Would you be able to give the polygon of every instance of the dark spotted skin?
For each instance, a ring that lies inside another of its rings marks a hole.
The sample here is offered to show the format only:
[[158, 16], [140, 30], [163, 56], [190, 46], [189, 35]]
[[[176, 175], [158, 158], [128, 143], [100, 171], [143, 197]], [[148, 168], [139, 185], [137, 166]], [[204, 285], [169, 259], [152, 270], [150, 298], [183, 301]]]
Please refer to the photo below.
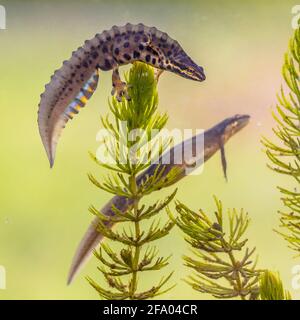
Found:
[[205, 80], [203, 68], [194, 63], [181, 47], [178, 42], [172, 39], [165, 33], [158, 30], [154, 27], [148, 27], [141, 24], [136, 25], [128, 24], [120, 28], [115, 26], [110, 30], [95, 36], [99, 40], [100, 50], [98, 65], [101, 70], [107, 71], [135, 61], [141, 61], [162, 70], [168, 70], [190, 79], [201, 81]]
[[83, 46], [74, 51], [70, 59], [64, 62], [62, 67], [54, 73], [49, 84], [45, 86], [45, 91], [41, 96], [39, 107], [38, 121], [40, 134], [52, 168], [54, 162], [56, 145], [61, 132], [68, 120], [73, 118], [86, 103], [96, 89], [98, 80], [98, 70], [106, 71], [113, 70], [112, 80], [113, 86], [112, 94], [116, 94], [119, 101], [124, 97], [130, 100], [126, 84], [120, 80], [118, 67], [136, 61], [141, 61], [153, 66], [161, 71], [168, 70], [186, 78], [198, 81], [205, 80], [203, 68], [194, 63], [177, 42], [164, 33], [153, 27], [148, 27], [141, 24], [133, 25], [129, 23], [122, 27], [113, 26], [110, 30], [96, 35], [93, 39], [85, 41]]

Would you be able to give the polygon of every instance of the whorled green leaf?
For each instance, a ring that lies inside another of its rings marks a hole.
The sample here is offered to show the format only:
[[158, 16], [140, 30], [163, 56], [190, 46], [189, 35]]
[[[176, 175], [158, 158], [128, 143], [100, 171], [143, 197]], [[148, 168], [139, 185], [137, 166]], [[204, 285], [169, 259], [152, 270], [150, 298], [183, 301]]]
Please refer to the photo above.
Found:
[[275, 123], [273, 130], [277, 140], [274, 142], [266, 138], [262, 139], [269, 162], [268, 167], [277, 173], [289, 176], [295, 181], [295, 190], [288, 190], [284, 187], [279, 187], [282, 197], [282, 201], [287, 211], [281, 212], [280, 225], [281, 230], [277, 232], [290, 244], [288, 245], [300, 255], [300, 238], [298, 233], [300, 230], [300, 198], [299, 194], [300, 174], [300, 70], [300, 29], [297, 29], [289, 44], [289, 49], [284, 58], [284, 63], [282, 69], [282, 73], [287, 89], [281, 88], [280, 94], [277, 95], [278, 103], [276, 107], [276, 112], [273, 112]]
[[279, 275], [279, 273], [277, 273], [266, 270], [260, 277], [259, 285], [259, 289], [260, 299], [263, 300], [291, 300], [291, 296], [289, 292], [284, 289], [283, 284]]
[[[164, 140], [154, 151], [144, 148], [151, 138], [151, 143], [156, 146], [158, 142], [156, 138], [167, 122], [167, 115], [158, 113], [158, 100], [157, 85], [152, 68], [142, 63], [135, 63], [126, 76], [126, 81], [129, 85], [129, 94], [132, 100], [119, 102], [113, 97], [109, 102], [109, 107], [111, 114], [101, 118], [102, 126], [110, 133], [101, 141], [111, 158], [115, 159], [115, 163], [102, 163], [94, 154], [90, 154], [94, 162], [101, 167], [111, 171], [105, 178], [99, 179], [89, 173], [89, 179], [97, 188], [115, 195], [129, 199], [130, 204], [125, 212], [113, 206], [111, 211], [115, 214], [109, 217], [103, 214], [92, 205], [89, 212], [98, 217], [98, 230], [106, 239], [119, 243], [118, 250], [104, 242], [95, 254], [99, 264], [98, 269], [104, 278], [106, 285], [99, 285], [95, 280], [88, 278], [89, 283], [103, 299], [148, 299], [164, 293], [173, 287], [165, 287], [172, 274], [165, 277], [157, 284], [147, 289], [141, 290], [139, 283], [144, 276], [148, 277], [152, 272], [160, 270], [168, 265], [170, 256], [166, 257], [159, 256], [157, 248], [152, 246], [152, 242], [167, 236], [175, 224], [170, 220], [162, 224], [157, 220], [153, 220], [147, 228], [140, 225], [141, 220], [151, 219], [162, 211], [174, 198], [176, 190], [166, 198], [148, 206], [140, 204], [144, 197], [177, 181], [182, 170], [176, 168], [165, 174], [164, 167], [158, 166], [154, 173], [137, 182], [139, 174], [150, 166], [155, 159], [164, 152], [170, 143], [169, 139]], [[142, 129], [144, 132], [137, 132], [128, 139], [130, 132], [135, 129]]]
[[257, 259], [253, 258], [256, 248], [250, 249], [246, 247], [247, 240], [245, 233], [249, 225], [249, 219], [247, 214], [242, 209], [239, 213], [236, 209], [229, 210], [225, 213], [221, 202], [215, 197], [216, 210], [214, 213], [214, 219], [210, 218], [201, 208], [197, 213], [180, 202], [176, 202], [176, 210], [179, 216], [175, 217], [169, 208], [167, 210], [170, 217], [184, 233], [186, 242], [192, 247], [194, 255], [192, 257], [185, 255], [183, 259], [187, 267], [194, 271], [185, 281], [197, 291], [210, 294], [217, 298], [224, 299], [240, 297], [242, 299], [256, 299], [258, 292], [258, 282], [261, 271], [256, 268]]

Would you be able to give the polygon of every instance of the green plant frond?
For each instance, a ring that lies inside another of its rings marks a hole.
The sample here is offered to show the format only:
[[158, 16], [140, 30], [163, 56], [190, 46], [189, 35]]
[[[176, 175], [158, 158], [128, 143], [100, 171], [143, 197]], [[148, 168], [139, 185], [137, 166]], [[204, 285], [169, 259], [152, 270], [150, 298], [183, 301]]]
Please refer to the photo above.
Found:
[[98, 160], [96, 156], [92, 153], [90, 153], [90, 156], [95, 163], [101, 167], [109, 170], [114, 171], [121, 173], [127, 173], [125, 165], [121, 164], [122, 163], [111, 164], [102, 162]]
[[[125, 197], [129, 199], [134, 198], [138, 196], [140, 197], [145, 195], [144, 188], [144, 183], [141, 185], [141, 190], [138, 190], [138, 193], [133, 190], [131, 184], [129, 180], [124, 174], [119, 173], [113, 174], [113, 173], [101, 179], [104, 181], [100, 182], [91, 174], [87, 174], [89, 179], [94, 185], [100, 189], [118, 196]], [[152, 182], [152, 177], [151, 177], [145, 181], [145, 183], [150, 183], [149, 180], [151, 179]], [[146, 195], [149, 191], [147, 190]], [[152, 186], [149, 186], [149, 190], [150, 188]]]
[[138, 266], [138, 268], [140, 271], [145, 267], [149, 266], [149, 263], [150, 265], [156, 256], [157, 258], [158, 253], [159, 253], [156, 247], [154, 246], [148, 246], [140, 260], [140, 262]]
[[114, 277], [109, 275], [105, 275], [105, 277], [110, 287], [115, 289], [121, 293], [126, 294], [127, 285], [123, 283], [123, 282], [120, 277]]
[[[205, 243], [206, 247], [218, 245], [220, 239], [223, 235], [222, 231], [218, 222], [214, 223], [210, 220], [206, 214], [201, 210], [197, 213], [191, 210], [183, 204], [179, 202], [176, 202], [176, 211], [180, 214], [175, 220], [173, 217], [173, 220], [180, 228], [185, 234], [189, 236], [197, 248]], [[170, 217], [172, 220], [172, 215]]]
[[[170, 145], [172, 139], [162, 139], [162, 131], [168, 119], [167, 115], [158, 113], [158, 98], [157, 85], [153, 68], [142, 63], [135, 63], [125, 76], [131, 100], [122, 99], [121, 103], [113, 96], [108, 102], [110, 114], [101, 118], [101, 124], [106, 131], [100, 132], [97, 137], [101, 144], [101, 149], [112, 161], [104, 161], [100, 154], [90, 154], [93, 161], [102, 168], [109, 170], [109, 174], [100, 180], [90, 173], [88, 179], [98, 188], [119, 197], [126, 198], [127, 203], [125, 208], [112, 204], [108, 215], [104, 208], [102, 213], [93, 206], [90, 207], [90, 212], [99, 218], [97, 229], [106, 239], [119, 243], [118, 249], [114, 249], [108, 245], [103, 243], [95, 255], [99, 263], [98, 269], [105, 281], [107, 288], [100, 286], [92, 279], [88, 278], [89, 283], [103, 299], [148, 299], [164, 293], [173, 287], [163, 288], [170, 278], [171, 274], [163, 279], [155, 286], [145, 291], [139, 292], [139, 284], [145, 273], [157, 271], [168, 265], [170, 256], [164, 257], [159, 255], [157, 248], [150, 245], [153, 241], [166, 237], [175, 224], [171, 220], [160, 226], [159, 221], [153, 220], [151, 224], [143, 230], [140, 225], [142, 220], [151, 219], [169, 205], [175, 196], [176, 190], [166, 198], [150, 206], [142, 205], [141, 200], [146, 196], [176, 182], [178, 168], [170, 170], [168, 166], [157, 166], [149, 170], [150, 174], [139, 175], [153, 164]], [[116, 229], [112, 229], [112, 225], [116, 225]]]
[[176, 202], [176, 210], [179, 215], [175, 218], [168, 207], [167, 211], [170, 218], [181, 230], [186, 236], [185, 240], [193, 249], [193, 257], [187, 256], [182, 257], [186, 266], [194, 271], [195, 275], [189, 276], [186, 282], [199, 292], [208, 293], [218, 298], [232, 298], [239, 297], [242, 299], [253, 299], [257, 297], [258, 279], [261, 271], [256, 268], [257, 260], [252, 258], [255, 252], [255, 248], [251, 249], [245, 247], [248, 240], [245, 236], [250, 221], [247, 214], [242, 210], [238, 211], [235, 209], [227, 210], [226, 215], [221, 201], [214, 197], [216, 208], [213, 221], [201, 208], [199, 212], [195, 212], [179, 201]]
[[99, 219], [97, 229], [99, 233], [103, 235], [105, 237], [113, 241], [115, 241], [125, 244], [123, 245], [133, 246], [136, 244], [136, 240], [132, 238], [132, 237], [128, 235], [123, 231], [121, 235], [118, 231], [112, 231], [111, 226], [106, 223], [104, 223], [100, 220]]
[[109, 290], [103, 288], [97, 284], [94, 280], [89, 277], [86, 278], [89, 283], [98, 293], [101, 298], [108, 300], [124, 300], [128, 298], [128, 294], [127, 293], [123, 293], [113, 292]]
[[89, 210], [92, 214], [96, 216], [104, 223], [108, 223], [115, 224], [121, 222], [130, 221], [134, 221], [135, 218], [127, 212], [124, 213], [118, 209], [114, 206], [112, 206], [112, 210], [116, 216], [108, 216], [104, 214], [93, 206], [90, 206]]
[[171, 230], [174, 226], [175, 224], [171, 221], [169, 221], [166, 223], [161, 227], [159, 225], [159, 220], [157, 221], [153, 221], [148, 231], [144, 236], [139, 242], [140, 245], [143, 245], [150, 242], [157, 240], [166, 236]]
[[104, 277], [108, 276], [112, 276], [119, 277], [130, 274], [132, 271], [131, 269], [127, 268], [122, 268], [118, 266], [115, 264], [111, 263], [107, 257], [102, 256], [101, 258], [98, 258], [100, 264], [101, 265], [96, 268], [103, 274]]
[[161, 290], [167, 283], [169, 281], [173, 274], [173, 272], [171, 272], [168, 276], [161, 278], [160, 283], [159, 281], [158, 285], [154, 286], [149, 290], [139, 293], [135, 295], [135, 299], [140, 300], [150, 299], [168, 292], [174, 288], [176, 286], [174, 285], [167, 288], [168, 289]]
[[213, 279], [219, 279], [225, 276], [226, 276], [232, 272], [231, 268], [220, 265], [209, 263], [203, 263], [199, 261], [194, 260], [185, 258], [186, 263], [184, 264], [188, 267], [191, 268], [200, 273], [208, 278]]
[[291, 296], [289, 292], [285, 290], [284, 290], [282, 282], [280, 278], [279, 273], [272, 272], [267, 270], [261, 274], [259, 281], [259, 287], [260, 299], [263, 300], [291, 300]]
[[[300, 66], [300, 31], [298, 28], [289, 42], [289, 48], [284, 57], [284, 63], [282, 69], [282, 75], [287, 87], [285, 91], [282, 85], [280, 92], [277, 96], [278, 103], [276, 107], [276, 112], [272, 112], [276, 123], [276, 128], [272, 129], [278, 141], [273, 142], [269, 139], [263, 138], [262, 141], [266, 149], [266, 154], [270, 162], [267, 166], [275, 172], [292, 177], [297, 185], [300, 183], [300, 91], [300, 74], [299, 70]], [[278, 232], [284, 239], [288, 241], [291, 247], [298, 252], [300, 251], [300, 239], [294, 238], [295, 230], [300, 231], [300, 225], [296, 224], [291, 224], [288, 219], [289, 213], [279, 212], [284, 219], [280, 219], [281, 223], [281, 227], [286, 229], [286, 232]], [[282, 201], [285, 207], [293, 211], [294, 221], [296, 216], [300, 221], [300, 198], [297, 192], [290, 191], [283, 187], [279, 187], [282, 197]]]
[[142, 220], [149, 219], [160, 213], [163, 209], [167, 207], [174, 198], [177, 192], [177, 187], [173, 192], [172, 194], [171, 194], [166, 198], [162, 201], [157, 202], [154, 204], [145, 209], [144, 206], [139, 212], [139, 216], [140, 220]]
[[239, 296], [239, 292], [238, 292], [232, 288], [221, 285], [217, 282], [209, 279], [205, 277], [200, 274], [196, 274], [195, 276], [190, 276], [185, 280], [187, 284], [189, 284], [193, 289], [202, 293], [206, 293], [210, 294], [216, 298], [221, 299], [231, 299]]
[[153, 261], [154, 257], [152, 257], [148, 259], [142, 259], [140, 265], [139, 263], [138, 270], [140, 271], [144, 271], [159, 270], [167, 266], [172, 255], [165, 257], [160, 257]]
[[132, 270], [133, 268], [133, 251], [131, 247], [127, 248], [124, 248], [120, 251], [120, 255], [124, 263]]

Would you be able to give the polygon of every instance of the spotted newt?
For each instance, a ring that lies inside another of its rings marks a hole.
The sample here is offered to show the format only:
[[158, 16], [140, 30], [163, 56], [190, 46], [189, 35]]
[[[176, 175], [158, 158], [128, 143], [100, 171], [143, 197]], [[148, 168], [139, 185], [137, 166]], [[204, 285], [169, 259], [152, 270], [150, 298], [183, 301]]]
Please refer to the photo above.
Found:
[[96, 89], [99, 77], [99, 70], [105, 71], [112, 70], [112, 92], [120, 102], [123, 97], [130, 99], [126, 83], [121, 80], [119, 74], [119, 67], [135, 61], [141, 61], [153, 66], [160, 72], [167, 70], [186, 78], [197, 81], [205, 81], [205, 75], [203, 69], [192, 60], [177, 42], [165, 33], [158, 30], [154, 27], [148, 27], [142, 24], [134, 25], [129, 23], [121, 27], [114, 26], [109, 30], [98, 34], [90, 40], [85, 41], [84, 45], [73, 52], [71, 58], [63, 62], [62, 67], [54, 73], [49, 83], [45, 86], [45, 90], [41, 97], [38, 114], [38, 120], [39, 130], [51, 167], [54, 163], [57, 142], [62, 131], [68, 121], [84, 107]]

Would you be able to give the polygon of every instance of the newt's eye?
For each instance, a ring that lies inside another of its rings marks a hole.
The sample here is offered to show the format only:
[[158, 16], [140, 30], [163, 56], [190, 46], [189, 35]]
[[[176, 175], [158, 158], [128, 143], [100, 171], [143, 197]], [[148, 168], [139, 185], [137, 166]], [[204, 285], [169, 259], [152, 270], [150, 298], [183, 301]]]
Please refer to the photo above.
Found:
[[193, 74], [194, 72], [193, 68], [190, 68], [190, 66], [187, 70], [187, 71], [189, 74]]

